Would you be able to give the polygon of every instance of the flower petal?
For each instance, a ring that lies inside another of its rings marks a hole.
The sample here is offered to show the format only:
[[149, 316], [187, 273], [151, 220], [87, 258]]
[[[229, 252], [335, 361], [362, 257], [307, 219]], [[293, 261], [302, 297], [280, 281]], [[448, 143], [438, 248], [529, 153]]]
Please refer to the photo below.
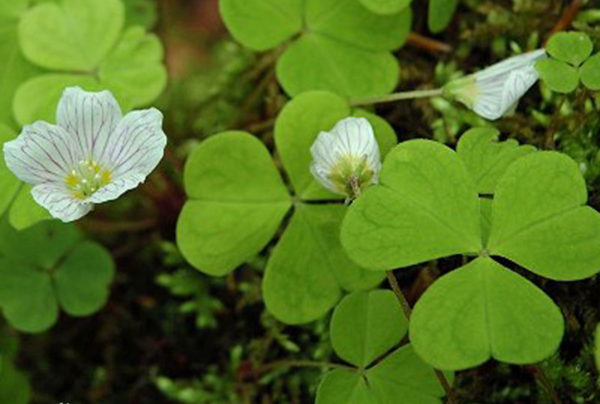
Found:
[[162, 113], [155, 108], [132, 112], [126, 115], [119, 124], [109, 139], [106, 152], [100, 162], [111, 171], [112, 180], [116, 180], [136, 174], [144, 178], [151, 173], [163, 157], [167, 139], [162, 129]]
[[96, 204], [118, 199], [117, 198], [127, 191], [136, 188], [140, 183], [144, 182], [146, 176], [138, 173], [132, 173], [132, 174], [123, 176], [113, 181], [109, 184], [103, 187], [97, 191], [86, 200], [86, 202], [90, 202]]
[[43, 184], [34, 186], [31, 192], [33, 197], [36, 202], [49, 211], [52, 216], [66, 223], [77, 220], [84, 216], [92, 210], [93, 205], [74, 198], [65, 187], [55, 184]]
[[[344, 155], [369, 156], [373, 151], [373, 144], [377, 145], [372, 128], [368, 120], [364, 118], [356, 118], [350, 117], [338, 122], [332, 131], [339, 140], [337, 143], [337, 153]], [[380, 154], [377, 146], [377, 155]]]
[[76, 142], [84, 159], [92, 158], [97, 161], [101, 160], [106, 148], [108, 140], [120, 121], [122, 116], [121, 110], [116, 100], [109, 91], [95, 92], [87, 92], [78, 87], [72, 87], [65, 90], [58, 106], [57, 115], [57, 124], [75, 136]]
[[71, 168], [81, 158], [78, 148], [73, 145], [73, 136], [60, 127], [39, 121], [29, 126], [24, 127], [22, 133], [14, 140], [4, 144], [4, 154], [6, 165], [20, 180], [33, 185], [52, 182], [63, 182]]

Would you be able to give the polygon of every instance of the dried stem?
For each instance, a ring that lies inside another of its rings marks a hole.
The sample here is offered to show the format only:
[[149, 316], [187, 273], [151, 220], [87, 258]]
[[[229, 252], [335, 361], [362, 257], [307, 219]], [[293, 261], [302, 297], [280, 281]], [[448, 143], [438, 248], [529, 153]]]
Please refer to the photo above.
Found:
[[[405, 297], [395, 276], [391, 270], [386, 272], [388, 281], [394, 293], [402, 308], [407, 319], [410, 319], [412, 312], [410, 305]], [[456, 397], [455, 393], [450, 384], [445, 376], [440, 370], [434, 369], [436, 376], [440, 382], [445, 392], [448, 399], [448, 404], [456, 404]]]

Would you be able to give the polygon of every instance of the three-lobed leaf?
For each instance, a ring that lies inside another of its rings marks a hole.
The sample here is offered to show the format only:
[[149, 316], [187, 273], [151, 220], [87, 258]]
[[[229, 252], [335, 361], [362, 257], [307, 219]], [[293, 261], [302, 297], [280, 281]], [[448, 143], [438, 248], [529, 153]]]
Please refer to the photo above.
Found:
[[380, 14], [393, 14], [403, 10], [411, 4], [412, 0], [359, 0], [366, 8], [375, 13]]
[[358, 0], [343, 1], [333, 0], [286, 0], [282, 2], [255, 0], [223, 0], [220, 4], [221, 13], [228, 28], [236, 40], [253, 49], [263, 51], [285, 44], [286, 48], [276, 65], [277, 76], [284, 90], [290, 95], [295, 96], [309, 90], [330, 90], [346, 97], [357, 98], [378, 95], [391, 92], [397, 84], [399, 75], [398, 63], [389, 51], [399, 47], [407, 40], [412, 18], [411, 8], [406, 7], [406, 0], [386, 0], [386, 4], [380, 4], [381, 0], [369, 0], [369, 5], [382, 5], [385, 12], [397, 7], [397, 11], [383, 14], [372, 12]]
[[4, 280], [0, 285], [0, 306], [6, 318], [11, 325], [21, 331], [33, 333], [42, 332], [52, 326], [57, 320], [60, 306], [68, 313], [75, 316], [88, 315], [98, 310], [105, 304], [108, 294], [108, 287], [114, 274], [114, 265], [111, 257], [103, 248], [96, 244], [87, 242], [80, 242], [80, 234], [74, 226], [61, 224], [54, 222], [44, 222], [18, 233], [5, 222], [1, 225], [0, 276]]

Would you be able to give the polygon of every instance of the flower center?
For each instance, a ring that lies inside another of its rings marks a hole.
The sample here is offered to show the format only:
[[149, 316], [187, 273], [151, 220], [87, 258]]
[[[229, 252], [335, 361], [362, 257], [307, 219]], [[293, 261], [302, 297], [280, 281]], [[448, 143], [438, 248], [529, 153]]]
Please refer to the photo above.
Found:
[[99, 189], [109, 184], [111, 179], [111, 175], [110, 171], [102, 167], [92, 159], [89, 159], [80, 161], [79, 165], [75, 166], [67, 176], [65, 180], [66, 185], [73, 194], [75, 198], [83, 200], [89, 197]]
[[337, 164], [332, 168], [329, 177], [335, 186], [339, 191], [355, 197], [370, 184], [374, 174], [372, 169], [369, 167], [366, 156], [347, 155], [341, 158]]

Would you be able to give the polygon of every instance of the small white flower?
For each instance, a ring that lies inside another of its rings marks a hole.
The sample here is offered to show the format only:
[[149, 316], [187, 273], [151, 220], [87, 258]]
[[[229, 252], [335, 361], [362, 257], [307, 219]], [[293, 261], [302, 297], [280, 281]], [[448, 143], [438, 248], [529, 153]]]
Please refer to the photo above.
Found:
[[63, 94], [57, 109], [57, 126], [40, 121], [23, 128], [22, 133], [14, 140], [4, 144], [4, 154], [6, 165], [21, 180], [33, 186], [32, 195], [36, 202], [48, 210], [54, 217], [66, 222], [77, 220], [92, 210], [92, 205], [116, 199], [125, 192], [138, 186], [154, 169], [162, 159], [167, 140], [162, 128], [162, 114], [154, 108], [129, 113], [123, 117], [119, 105], [110, 92], [88, 93], [79, 88], [68, 88]]
[[542, 49], [512, 57], [469, 76], [448, 83], [444, 88], [444, 94], [461, 102], [481, 116], [490, 120], [495, 120], [500, 118], [517, 106], [519, 100], [540, 77], [534, 65], [537, 61], [546, 57], [546, 52]]
[[311, 148], [313, 160], [310, 168], [313, 175], [324, 187], [333, 192], [353, 198], [358, 196], [360, 192], [371, 184], [378, 182], [378, 177], [381, 167], [380, 152], [373, 130], [368, 120], [364, 118], [346, 118], [337, 123], [331, 132], [321, 132]]

